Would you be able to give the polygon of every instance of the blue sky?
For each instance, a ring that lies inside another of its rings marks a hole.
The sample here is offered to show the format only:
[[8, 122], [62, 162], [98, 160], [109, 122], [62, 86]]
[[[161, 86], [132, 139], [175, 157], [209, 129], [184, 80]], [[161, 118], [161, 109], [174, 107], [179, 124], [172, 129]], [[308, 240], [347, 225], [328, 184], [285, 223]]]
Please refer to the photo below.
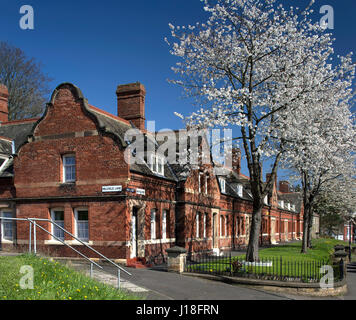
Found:
[[[205, 20], [206, 15], [199, 0], [145, 0], [127, 1], [117, 0], [87, 1], [83, 0], [69, 1], [28, 0], [23, 1], [11, 0], [1, 0], [0, 23], [0, 39], [20, 48], [29, 56], [41, 62], [44, 70], [54, 81], [49, 85], [53, 89], [62, 82], [71, 82], [78, 86], [90, 103], [111, 113], [116, 114], [116, 96], [115, 92], [117, 85], [139, 81], [146, 86], [146, 120], [156, 120], [156, 129], [168, 128], [175, 129], [182, 127], [181, 120], [174, 115], [174, 110], [186, 115], [196, 109], [190, 101], [182, 98], [182, 89], [168, 83], [166, 79], [174, 77], [171, 67], [178, 61], [169, 52], [169, 48], [163, 39], [171, 34], [167, 24], [186, 25]], [[331, 5], [335, 12], [335, 28], [333, 32], [336, 39], [335, 52], [342, 55], [355, 50], [356, 44], [356, 0], [316, 0], [314, 7], [317, 12], [322, 5]], [[19, 12], [21, 5], [30, 5], [34, 8], [35, 18], [35, 30], [23, 30], [18, 26], [21, 16]], [[310, 0], [295, 0], [283, 2], [303, 8]], [[316, 12], [313, 18], [319, 20], [322, 15]]]

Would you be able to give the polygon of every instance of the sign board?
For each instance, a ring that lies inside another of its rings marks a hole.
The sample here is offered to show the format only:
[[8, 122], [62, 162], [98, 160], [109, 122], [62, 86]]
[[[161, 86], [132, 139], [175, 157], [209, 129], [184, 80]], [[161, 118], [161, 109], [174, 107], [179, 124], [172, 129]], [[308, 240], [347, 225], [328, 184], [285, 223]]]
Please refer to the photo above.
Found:
[[133, 188], [126, 188], [126, 191], [129, 192], [134, 193], [135, 191], [135, 189]]
[[145, 195], [145, 189], [141, 189], [137, 188], [136, 191], [137, 194], [141, 195]]
[[119, 186], [102, 186], [102, 191], [103, 193], [108, 192], [120, 192], [122, 191], [122, 187], [121, 185]]

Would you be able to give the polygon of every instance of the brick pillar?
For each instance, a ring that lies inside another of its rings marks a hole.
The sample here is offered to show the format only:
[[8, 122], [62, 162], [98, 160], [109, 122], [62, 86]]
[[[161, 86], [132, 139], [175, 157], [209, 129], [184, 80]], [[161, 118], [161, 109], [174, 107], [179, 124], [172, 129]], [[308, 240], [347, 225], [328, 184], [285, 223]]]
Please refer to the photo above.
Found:
[[186, 255], [186, 251], [185, 249], [181, 247], [176, 246], [165, 250], [167, 251], [168, 256], [167, 263], [167, 271], [172, 272], [176, 272], [180, 273], [184, 272], [185, 267]]

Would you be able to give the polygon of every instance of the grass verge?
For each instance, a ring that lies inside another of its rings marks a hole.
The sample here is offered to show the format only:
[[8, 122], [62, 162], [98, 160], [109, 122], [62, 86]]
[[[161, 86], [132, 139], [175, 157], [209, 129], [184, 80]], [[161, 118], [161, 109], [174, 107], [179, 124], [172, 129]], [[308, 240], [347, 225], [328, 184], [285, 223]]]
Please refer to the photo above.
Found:
[[[84, 275], [57, 262], [52, 262], [47, 259], [27, 254], [17, 256], [8, 256], [0, 257], [0, 300], [138, 300], [140, 298], [108, 285], [104, 284]], [[33, 289], [21, 289], [22, 282], [28, 285], [31, 283], [25, 278], [30, 275], [26, 269], [24, 273], [20, 272], [22, 266], [29, 266], [33, 268]]]
[[[334, 251], [334, 245], [349, 245], [345, 242], [332, 239], [315, 239], [312, 243], [313, 248], [308, 250], [306, 254], [301, 254], [301, 242], [291, 243], [270, 248], [261, 249], [259, 253], [260, 257], [261, 265], [244, 265], [245, 255], [240, 255], [235, 257], [221, 258], [208, 258], [200, 263], [188, 266], [191, 272], [197, 272], [221, 274], [233, 274], [241, 276], [249, 276], [253, 275], [257, 277], [264, 277], [272, 279], [287, 279], [305, 282], [312, 282], [319, 281], [323, 274], [319, 269], [325, 265], [331, 265], [331, 255]], [[338, 266], [334, 265], [335, 276], [339, 277], [340, 270]]]

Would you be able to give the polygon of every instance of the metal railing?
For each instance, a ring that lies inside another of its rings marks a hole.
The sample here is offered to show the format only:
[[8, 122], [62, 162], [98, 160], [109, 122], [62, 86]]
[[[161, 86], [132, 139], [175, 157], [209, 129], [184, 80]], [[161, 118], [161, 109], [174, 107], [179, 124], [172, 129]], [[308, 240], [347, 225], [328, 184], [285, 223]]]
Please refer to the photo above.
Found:
[[343, 280], [345, 275], [343, 271], [344, 265], [343, 261], [335, 264], [327, 259], [323, 260], [317, 260], [291, 259], [283, 257], [270, 257], [262, 258], [257, 262], [245, 262], [245, 256], [232, 256], [231, 253], [219, 256], [208, 255], [208, 254], [195, 257], [187, 257], [185, 265], [185, 272], [210, 274], [215, 275], [231, 276], [267, 280], [288, 281], [314, 283], [319, 281], [324, 275], [320, 268], [328, 264], [333, 268], [335, 281], [339, 281]]
[[113, 265], [117, 268], [118, 282], [118, 287], [120, 290], [121, 276], [121, 271], [122, 271], [131, 276], [132, 274], [108, 258], [74, 235], [50, 219], [32, 218], [16, 218], [0, 217], [0, 225], [2, 220], [23, 221], [29, 221], [29, 253], [32, 253], [32, 226], [33, 228], [33, 252], [36, 256], [37, 252], [37, 242], [36, 227], [44, 231], [50, 235], [56, 240], [65, 245], [74, 251], [86, 260], [90, 262], [90, 277], [93, 277], [93, 265], [103, 270], [103, 267], [98, 264], [70, 245], [60, 238], [56, 236], [52, 233], [37, 223], [37, 221], [48, 222], [60, 229], [67, 234], [92, 251], [99, 256]]

